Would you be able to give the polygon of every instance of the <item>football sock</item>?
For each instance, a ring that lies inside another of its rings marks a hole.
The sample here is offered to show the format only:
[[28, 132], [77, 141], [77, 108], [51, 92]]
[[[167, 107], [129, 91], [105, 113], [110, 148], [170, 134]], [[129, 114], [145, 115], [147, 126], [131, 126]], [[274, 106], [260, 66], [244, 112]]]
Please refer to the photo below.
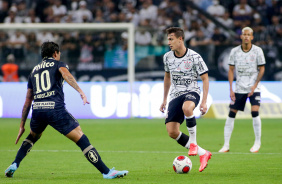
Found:
[[15, 160], [12, 162], [17, 164], [17, 167], [19, 167], [20, 163], [23, 159], [29, 152], [32, 148], [32, 147], [39, 138], [33, 138], [33, 137], [30, 133], [25, 140], [23, 142], [17, 153]]
[[178, 143], [184, 147], [186, 147], [188, 150], [189, 146], [188, 144], [189, 140], [189, 136], [181, 132], [180, 133], [176, 139], [175, 139]]
[[83, 153], [89, 162], [95, 166], [102, 174], [108, 174], [110, 170], [104, 163], [101, 158], [99, 154], [95, 148], [90, 144], [89, 140], [86, 135], [83, 135], [76, 144], [80, 147]]
[[261, 120], [259, 115], [257, 111], [253, 111], [255, 112], [252, 112], [253, 120], [253, 125], [255, 137], [255, 144], [257, 144], [261, 145]]
[[201, 156], [205, 154], [206, 152], [207, 151], [199, 146], [198, 147], [198, 155]]
[[225, 123], [224, 132], [224, 146], [230, 147], [229, 146], [229, 144], [231, 136], [234, 126], [234, 122], [235, 118], [229, 117], [228, 116]]
[[190, 139], [190, 143], [192, 143], [197, 144], [196, 139], [196, 120], [194, 115], [193, 115], [189, 117], [186, 117], [186, 125], [189, 133]]

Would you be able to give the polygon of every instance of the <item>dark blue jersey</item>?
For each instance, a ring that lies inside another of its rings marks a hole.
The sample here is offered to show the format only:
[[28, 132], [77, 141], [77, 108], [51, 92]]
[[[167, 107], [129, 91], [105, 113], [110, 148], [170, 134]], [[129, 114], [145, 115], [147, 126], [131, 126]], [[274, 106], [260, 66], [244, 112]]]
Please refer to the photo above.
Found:
[[63, 86], [64, 80], [59, 70], [60, 67], [64, 67], [68, 68], [68, 67], [65, 63], [58, 61], [53, 58], [44, 58], [41, 63], [40, 63], [34, 67], [29, 77], [28, 82], [28, 88], [32, 88], [34, 97], [33, 110], [39, 109], [37, 110], [46, 109], [56, 109], [65, 108], [64, 97]]

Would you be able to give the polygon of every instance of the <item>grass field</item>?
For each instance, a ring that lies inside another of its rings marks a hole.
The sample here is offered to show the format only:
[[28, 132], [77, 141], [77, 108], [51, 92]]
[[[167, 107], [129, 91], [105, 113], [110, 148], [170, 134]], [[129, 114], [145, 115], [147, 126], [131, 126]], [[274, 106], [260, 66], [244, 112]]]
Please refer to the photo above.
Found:
[[[223, 143], [223, 134], [224, 120], [201, 119], [197, 120], [197, 141], [200, 146], [211, 151], [213, 155], [207, 168], [201, 173], [198, 170], [200, 165], [198, 156], [194, 157], [188, 157], [192, 160], [193, 168], [189, 174], [175, 174], [172, 167], [172, 162], [177, 155], [187, 155], [187, 150], [179, 145], [167, 135], [164, 123], [162, 119], [142, 119], [108, 120], [79, 120], [82, 129], [89, 139], [99, 152], [103, 160], [110, 168], [114, 167], [119, 170], [129, 170], [129, 175], [124, 178], [112, 180], [107, 180], [103, 179], [101, 174], [88, 162], [76, 145], [50, 127], [47, 128], [42, 137], [34, 146], [32, 150], [22, 162], [19, 168], [15, 173], [13, 178], [5, 178], [4, 173], [5, 169], [11, 164], [21, 143], [27, 137], [29, 130], [29, 120], [27, 123], [25, 132], [18, 145], [14, 144], [17, 135], [20, 119], [0, 119], [0, 156], [1, 160], [0, 165], [0, 183], [57, 183], [61, 184], [84, 183], [94, 183], [98, 184], [109, 183], [141, 184], [162, 183], [160, 184], [169, 183], [179, 184], [186, 183], [235, 183], [282, 183], [282, 149], [281, 145], [282, 141], [282, 123], [280, 119], [262, 119], [262, 146], [259, 153], [250, 153], [249, 150], [253, 144], [254, 140], [254, 135], [251, 120], [236, 120], [234, 129], [231, 140], [230, 153], [217, 153]], [[188, 132], [184, 124], [181, 127], [183, 132]]]

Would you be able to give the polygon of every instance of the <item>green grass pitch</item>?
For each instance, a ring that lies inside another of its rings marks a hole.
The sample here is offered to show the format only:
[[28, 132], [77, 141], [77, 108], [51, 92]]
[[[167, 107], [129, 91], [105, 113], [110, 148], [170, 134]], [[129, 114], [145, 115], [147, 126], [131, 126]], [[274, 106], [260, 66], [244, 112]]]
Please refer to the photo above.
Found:
[[[203, 119], [197, 119], [197, 141], [200, 146], [212, 152], [213, 154], [208, 166], [201, 174], [198, 170], [200, 165], [198, 156], [192, 157], [188, 157], [192, 160], [193, 166], [189, 174], [177, 174], [173, 172], [172, 163], [175, 157], [181, 155], [187, 155], [187, 150], [179, 145], [167, 135], [163, 119], [131, 119], [79, 120], [81, 126], [83, 131], [88, 137], [93, 146], [98, 150], [103, 160], [109, 168], [114, 167], [119, 170], [129, 170], [129, 175], [124, 178], [109, 180], [103, 179], [101, 174], [89, 163], [75, 144], [49, 126], [44, 133], [42, 137], [34, 146], [32, 150], [22, 162], [19, 168], [15, 173], [13, 178], [5, 178], [4, 173], [5, 169], [11, 164], [23, 140], [27, 137], [29, 130], [29, 119], [26, 125], [26, 131], [17, 146], [14, 144], [18, 131], [20, 119], [0, 119], [0, 134], [1, 138], [0, 145], [0, 169], [2, 174], [0, 176], [0, 183], [55, 183], [53, 184], [92, 183], [101, 184], [105, 183], [142, 184], [155, 184], [173, 183], [177, 184], [188, 183], [217, 183], [282, 183], [282, 149], [281, 145], [282, 141], [282, 124], [281, 119], [262, 119], [262, 146], [259, 153], [250, 153], [249, 150], [253, 144], [254, 140], [254, 136], [251, 119], [247, 120], [236, 120], [234, 129], [231, 140], [230, 153], [217, 153], [223, 143], [223, 131], [225, 120]], [[188, 133], [184, 123], [181, 127], [182, 131]]]

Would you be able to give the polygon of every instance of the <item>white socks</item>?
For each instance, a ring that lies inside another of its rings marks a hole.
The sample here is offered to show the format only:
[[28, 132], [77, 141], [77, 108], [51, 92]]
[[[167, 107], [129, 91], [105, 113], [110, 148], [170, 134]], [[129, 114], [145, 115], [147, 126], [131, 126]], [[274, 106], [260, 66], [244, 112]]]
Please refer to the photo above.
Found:
[[259, 116], [258, 116], [254, 118], [253, 119], [253, 125], [255, 137], [255, 144], [261, 145], [261, 120]]
[[196, 139], [196, 126], [190, 128], [188, 127], [187, 127], [189, 134], [189, 142], [192, 143], [197, 144]]
[[229, 147], [229, 144], [231, 136], [234, 126], [234, 122], [235, 118], [233, 118], [227, 117], [224, 129], [224, 146]]

